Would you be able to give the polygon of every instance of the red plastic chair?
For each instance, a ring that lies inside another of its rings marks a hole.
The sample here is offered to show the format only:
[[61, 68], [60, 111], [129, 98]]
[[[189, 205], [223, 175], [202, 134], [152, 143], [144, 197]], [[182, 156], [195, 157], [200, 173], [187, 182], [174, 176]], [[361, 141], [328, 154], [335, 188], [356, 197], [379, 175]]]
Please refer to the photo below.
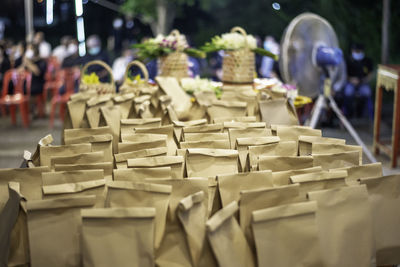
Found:
[[[16, 108], [19, 107], [24, 127], [29, 127], [29, 104], [31, 84], [31, 73], [23, 70], [11, 69], [5, 73], [3, 81], [3, 85], [2, 94], [0, 100], [0, 105], [1, 111], [3, 116], [6, 115], [6, 107], [9, 107], [12, 122], [15, 126], [16, 122]], [[12, 83], [14, 87], [14, 91], [13, 94], [8, 94], [9, 83]], [[26, 94], [24, 94], [24, 84], [26, 87]]]
[[58, 87], [57, 94], [52, 97], [51, 104], [51, 109], [49, 125], [51, 129], [54, 124], [54, 119], [56, 114], [56, 110], [57, 104], [60, 104], [59, 114], [59, 118], [63, 121], [65, 116], [65, 112], [66, 104], [69, 100], [71, 95], [75, 92], [75, 85], [80, 79], [80, 70], [77, 68], [67, 68], [62, 71], [62, 83], [65, 87], [65, 93], [61, 95], [59, 92], [60, 87]]
[[51, 97], [52, 97], [57, 94], [57, 91], [60, 86], [60, 83], [62, 83], [62, 73], [60, 63], [59, 63], [57, 58], [55, 57], [50, 57], [47, 61], [47, 67], [45, 75], [45, 84], [43, 90], [43, 96], [46, 101], [48, 94], [49, 90], [51, 93]]

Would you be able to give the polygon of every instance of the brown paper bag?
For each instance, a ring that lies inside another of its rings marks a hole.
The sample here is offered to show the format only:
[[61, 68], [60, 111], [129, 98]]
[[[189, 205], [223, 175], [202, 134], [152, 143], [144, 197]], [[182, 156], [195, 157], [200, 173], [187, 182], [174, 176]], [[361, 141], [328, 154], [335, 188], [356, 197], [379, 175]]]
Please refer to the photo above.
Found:
[[337, 153], [325, 154], [313, 155], [314, 162], [314, 166], [320, 166], [325, 170], [353, 166], [358, 166], [359, 164], [359, 151], [354, 151], [352, 152], [347, 152]]
[[186, 133], [219, 133], [223, 132], [223, 124], [221, 123], [214, 123], [216, 124], [211, 124], [196, 126], [189, 126], [183, 127], [182, 132], [183, 130], [183, 141], [184, 139], [185, 141], [184, 136]]
[[180, 145], [179, 143], [180, 148], [185, 150], [189, 148], [202, 148], [221, 149], [230, 149], [230, 144], [229, 139], [225, 140], [205, 141], [180, 142]]
[[238, 152], [235, 150], [211, 149], [187, 149], [186, 158], [186, 168], [188, 177], [210, 177], [218, 175], [227, 174], [231, 174], [238, 173]]
[[177, 146], [175, 142], [174, 137], [173, 125], [164, 125], [166, 126], [147, 128], [141, 128], [135, 129], [136, 134], [137, 133], [143, 133], [160, 134], [164, 134], [168, 136], [167, 139], [167, 146], [168, 150], [167, 154], [171, 156], [175, 155], [176, 153]]
[[75, 128], [85, 128], [90, 127], [88, 123], [87, 118], [85, 120], [86, 102], [91, 98], [98, 94], [95, 92], [87, 92], [83, 93], [79, 92], [70, 96], [70, 100], [67, 104], [67, 109], [66, 116], [64, 122], [64, 129]]
[[149, 142], [161, 140], [165, 140], [167, 139], [167, 135], [159, 134], [143, 134], [132, 133], [128, 134], [121, 134], [121, 140], [123, 143], [126, 142]]
[[65, 171], [86, 170], [95, 170], [102, 169], [104, 172], [104, 178], [107, 180], [112, 180], [112, 178], [114, 163], [112, 162], [98, 162], [100, 163], [80, 164], [55, 164], [54, 167], [54, 171], [56, 172]]
[[346, 140], [344, 139], [331, 138], [316, 136], [308, 136], [300, 135], [298, 138], [299, 151], [299, 155], [302, 156], [312, 155], [312, 144], [315, 142], [327, 144], [338, 144], [345, 145]]
[[144, 168], [135, 168], [119, 169], [115, 169], [113, 172], [113, 177], [115, 181], [125, 181], [138, 182], [142, 182], [147, 178], [172, 178], [171, 176], [172, 170], [171, 172], [171, 167], [166, 167]]
[[[43, 146], [49, 146], [53, 142], [53, 138], [51, 134], [49, 134], [39, 140], [38, 144], [35, 151], [33, 155], [31, 154], [30, 161], [29, 159], [28, 160], [28, 167], [41, 166], [40, 165], [40, 147]], [[25, 159], [25, 156], [24, 157]], [[32, 165], [33, 163], [33, 166]]]
[[347, 172], [343, 170], [329, 172], [325, 171], [303, 174], [295, 175], [290, 177], [290, 182], [294, 184], [300, 184], [300, 191], [299, 195], [300, 201], [307, 201], [307, 193], [313, 191], [329, 189], [342, 187], [346, 186], [345, 179], [347, 176]]
[[252, 228], [256, 246], [258, 263], [259, 266], [301, 266], [318, 267], [322, 266], [321, 251], [318, 236], [318, 229], [316, 223], [316, 214], [317, 204], [314, 200], [310, 202], [305, 202], [285, 205], [254, 211], [252, 214]]
[[89, 128], [84, 128], [70, 129], [66, 129], [65, 128], [63, 136], [65, 142], [69, 142], [67, 140], [79, 138], [84, 137], [89, 137], [97, 135], [101, 135], [112, 134], [111, 128], [108, 126], [103, 126], [105, 127]]
[[211, 105], [207, 109], [207, 113], [210, 118], [211, 122], [212, 121], [216, 118], [221, 117], [237, 117], [246, 116], [247, 114], [247, 102], [231, 101], [214, 100]]
[[346, 170], [348, 174], [346, 178], [346, 184], [349, 185], [357, 185], [359, 184], [358, 180], [362, 178], [377, 178], [383, 176], [382, 168], [382, 164], [379, 162], [375, 163], [367, 164], [364, 165], [347, 167], [336, 169], [331, 169], [330, 171], [342, 170]]
[[84, 266], [99, 267], [117, 266], [122, 267], [133, 266], [150, 267], [154, 266], [154, 250], [153, 246], [154, 234], [154, 218], [156, 213], [155, 208], [141, 207], [139, 208], [118, 208], [96, 209], [85, 209], [81, 210], [82, 222], [82, 253]]
[[118, 106], [120, 111], [121, 119], [127, 119], [130, 113], [132, 107], [133, 99], [135, 96], [135, 94], [133, 93], [127, 93], [129, 94], [118, 95], [113, 97], [114, 105], [114, 106]]
[[[273, 172], [290, 170], [295, 169], [302, 169], [309, 168], [313, 167], [313, 157], [309, 156], [294, 157], [286, 156], [264, 156], [260, 155], [258, 159], [258, 170], [272, 170]], [[315, 164], [314, 166], [320, 166]]]
[[365, 185], [363, 186], [352, 186], [318, 191], [308, 192], [309, 199], [313, 201], [317, 201], [318, 207], [316, 215], [323, 260], [324, 266], [352, 266], [369, 267], [373, 262], [374, 254], [373, 233], [371, 213], [371, 208], [368, 199], [368, 193]]
[[42, 199], [42, 192], [41, 188], [42, 184], [42, 173], [48, 172], [51, 170], [47, 167], [37, 167], [33, 168], [29, 168], [7, 169], [0, 169], [0, 186], [6, 186], [8, 193], [8, 182], [15, 182], [19, 183], [20, 191], [19, 193], [27, 200], [38, 200]]
[[83, 164], [96, 163], [103, 162], [104, 160], [104, 153], [103, 151], [99, 151], [97, 152], [93, 152], [77, 154], [70, 156], [52, 156], [50, 159], [51, 169], [54, 170], [55, 163], [56, 164]]
[[71, 183], [76, 183], [88, 181], [100, 180], [104, 179], [104, 171], [99, 169], [95, 170], [84, 170], [68, 171], [54, 172], [50, 172], [42, 173], [42, 180], [43, 186], [52, 185], [64, 184]]
[[232, 122], [257, 122], [257, 118], [254, 116], [244, 116], [242, 117], [219, 117], [214, 119], [213, 122], [214, 123]]
[[118, 141], [120, 138], [120, 119], [121, 119], [119, 107], [117, 106], [113, 106], [111, 107], [102, 107], [100, 108], [101, 114], [101, 120], [100, 125], [103, 126], [109, 126], [111, 130], [113, 137], [113, 147], [114, 151], [117, 151]]
[[233, 129], [229, 129], [229, 137], [232, 150], [235, 146], [237, 137], [238, 138], [249, 138], [264, 137], [271, 136], [271, 132], [270, 129], [264, 128], [231, 128]]
[[294, 125], [298, 125], [298, 119], [296, 111], [292, 103], [291, 103], [286, 99], [274, 99], [276, 100], [271, 100], [259, 101], [259, 107], [262, 121], [266, 122], [268, 128], [271, 124]]
[[[293, 157], [297, 156], [296, 141], [283, 141], [281, 142], [272, 142], [268, 144], [263, 145], [251, 146], [248, 147], [248, 151], [249, 165], [251, 169], [257, 169], [258, 157], [261, 156], [288, 156]], [[278, 138], [280, 137], [275, 137]]]
[[200, 120], [183, 121], [179, 121], [173, 120], [172, 122], [174, 126], [174, 131], [175, 137], [177, 141], [181, 141], [182, 139], [182, 130], [184, 127], [193, 126], [205, 125], [207, 124], [207, 120], [205, 119], [198, 119]]
[[145, 183], [136, 183], [125, 181], [115, 181], [111, 182], [107, 182], [107, 192], [105, 204], [105, 207], [153, 207], [156, 209], [155, 220], [155, 232], [154, 245], [156, 249], [159, 247], [163, 237], [165, 229], [167, 212], [171, 193], [172, 187], [168, 185], [164, 185]]
[[349, 145], [334, 144], [316, 143], [315, 141], [312, 145], [312, 155], [326, 154], [335, 153], [347, 152], [358, 151], [359, 153], [359, 165], [362, 165], [362, 159], [363, 151], [361, 146]]
[[220, 195], [217, 189], [218, 189], [218, 184], [217, 177], [208, 177], [208, 182], [209, 180], [208, 187], [208, 206], [207, 219], [217, 211], [222, 208]]
[[280, 125], [276, 125], [276, 132], [277, 136], [279, 136], [282, 141], [298, 141], [300, 135], [301, 136], [312, 136], [321, 137], [323, 132], [319, 129], [314, 129], [310, 127], [306, 126], [301, 126], [295, 125], [297, 126], [291, 125], [293, 126], [286, 125], [282, 125], [278, 124]]
[[51, 157], [60, 156], [69, 156], [78, 154], [91, 152], [91, 145], [90, 143], [86, 143], [84, 144], [63, 145], [59, 146], [41, 146], [40, 149], [40, 165], [42, 166], [46, 166], [50, 167], [51, 165]]
[[[172, 178], [177, 179], [183, 179], [184, 173], [184, 157], [180, 156], [159, 156], [155, 157], [141, 158], [132, 159], [128, 159], [128, 168], [147, 168], [149, 169], [157, 167], [171, 167], [171, 174]], [[150, 178], [152, 177], [147, 177]], [[165, 178], [167, 177], [162, 177]]]
[[294, 175], [296, 175], [308, 173], [321, 172], [322, 170], [323, 169], [319, 166], [315, 167], [296, 170], [291, 170], [275, 172], [272, 173], [272, 177], [274, 185], [275, 186], [279, 186], [286, 185], [290, 184], [290, 177]]
[[118, 144], [118, 152], [121, 153], [131, 152], [141, 150], [155, 148], [163, 147], [167, 147], [167, 136], [163, 135], [160, 139], [159, 137], [148, 139], [147, 141], [131, 142], [129, 141], [121, 143]]
[[299, 190], [299, 184], [292, 184], [294, 185], [281, 186], [272, 188], [268, 187], [250, 190], [244, 190], [240, 192], [240, 199], [241, 199], [239, 216], [240, 220], [240, 226], [245, 235], [251, 249], [255, 253], [254, 239], [252, 235], [251, 228], [251, 216], [253, 211], [290, 203], [298, 202]]
[[95, 196], [86, 196], [82, 197], [75, 197], [55, 199], [27, 201], [28, 217], [28, 223], [29, 243], [31, 263], [31, 267], [77, 266], [81, 266], [80, 232], [82, 223], [80, 213], [80, 209], [84, 207], [90, 207], [94, 205], [95, 201]]
[[136, 118], [137, 117], [145, 119], [149, 118], [153, 118], [154, 116], [153, 112], [150, 110], [152, 109], [151, 104], [151, 96], [149, 95], [141, 95], [143, 96], [136, 97], [134, 100], [134, 106]]
[[113, 148], [112, 146], [113, 138], [111, 134], [107, 134], [105, 135], [97, 135], [74, 138], [73, 138], [65, 140], [65, 143], [68, 145], [72, 144], [91, 143], [92, 147], [92, 152], [96, 152], [100, 151], [104, 152], [104, 161], [108, 162], [109, 161], [113, 161]]
[[168, 149], [165, 147], [161, 147], [159, 148], [154, 148], [141, 150], [130, 152], [115, 154], [114, 155], [115, 160], [117, 169], [126, 168], [128, 168], [127, 164], [127, 160], [133, 158], [142, 157], [146, 157], [159, 156], [166, 155]]
[[229, 129], [235, 129], [254, 128], [266, 128], [266, 126], [265, 122], [233, 122], [229, 121], [227, 122], [223, 122], [224, 130], [224, 132], [228, 132]]
[[230, 204], [213, 215], [213, 217], [207, 221], [207, 235], [214, 253], [217, 259], [219, 266], [224, 267], [231, 267], [235, 266], [239, 267], [244, 266], [250, 267], [255, 265], [252, 253], [246, 240], [234, 216], [239, 208], [237, 202], [231, 202]]
[[247, 113], [249, 116], [253, 116], [259, 112], [259, 110], [257, 100], [257, 93], [252, 89], [254, 88], [250, 88], [248, 89], [237, 91], [238, 90], [230, 91], [225, 91], [224, 89], [224, 93], [222, 95], [221, 100], [228, 101], [237, 101], [246, 102], [247, 104]]
[[398, 227], [400, 219], [400, 213], [398, 212], [400, 203], [400, 195], [399, 193], [400, 175], [390, 175], [376, 178], [361, 178], [360, 184], [367, 186], [368, 192], [368, 197], [372, 212], [373, 227], [375, 240], [376, 256], [378, 266], [389, 266], [400, 264], [400, 234], [398, 230]]
[[229, 136], [228, 133], [186, 133], [185, 136], [185, 140], [186, 142], [201, 141], [210, 141], [225, 140], [229, 140]]
[[90, 128], [94, 128], [99, 127], [101, 113], [100, 109], [103, 107], [112, 107], [113, 103], [111, 99], [112, 96], [109, 94], [105, 94], [107, 95], [98, 95], [93, 97], [86, 102], [87, 106], [86, 111], [86, 117], [88, 121]]
[[249, 190], [261, 188], [273, 187], [272, 176], [272, 171], [254, 171], [256, 172], [241, 173], [237, 174], [225, 175], [220, 175], [217, 177], [219, 186], [219, 191], [221, 199], [222, 206], [225, 207], [233, 201], [240, 202], [240, 192], [243, 190]]
[[148, 118], [146, 119], [121, 119], [120, 125], [121, 129], [121, 134], [127, 134], [134, 133], [134, 129], [141, 128], [156, 127], [160, 127], [161, 125], [161, 118]]
[[190, 195], [182, 199], [179, 203], [177, 214], [185, 232], [186, 238], [190, 252], [191, 257], [193, 266], [198, 266], [202, 252], [205, 241], [206, 226], [205, 225], [207, 218], [207, 211], [202, 203], [204, 199], [204, 194], [203, 190], [198, 192]]

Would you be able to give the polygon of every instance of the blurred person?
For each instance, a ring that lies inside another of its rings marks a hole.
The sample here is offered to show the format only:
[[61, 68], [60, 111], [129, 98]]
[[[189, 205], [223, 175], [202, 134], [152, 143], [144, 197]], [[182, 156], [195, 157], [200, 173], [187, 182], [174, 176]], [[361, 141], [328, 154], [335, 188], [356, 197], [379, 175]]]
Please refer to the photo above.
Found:
[[134, 59], [133, 52], [131, 49], [124, 49], [121, 56], [115, 59], [114, 62], [112, 66], [113, 74], [115, 80], [118, 84], [122, 84], [127, 65]]
[[13, 46], [11, 51], [10, 58], [11, 65], [13, 68], [17, 68], [20, 66], [21, 66], [23, 59], [25, 53], [26, 45], [24, 42], [20, 41], [20, 42]]
[[[273, 77], [274, 64], [274, 60], [273, 59], [269, 57], [263, 56], [262, 58], [260, 70], [259, 71], [261, 76], [265, 78], [269, 78]], [[272, 36], [266, 36], [263, 44], [263, 48], [268, 51], [274, 54], [279, 54], [279, 45]]]
[[6, 52], [6, 48], [5, 45], [0, 45], [0, 92], [2, 89], [3, 83], [3, 79], [5, 72], [9, 70], [11, 68], [11, 64], [8, 56]]
[[[101, 41], [98, 35], [93, 35], [89, 36], [86, 43], [87, 47], [87, 54], [83, 57], [81, 62], [83, 65], [91, 61], [95, 60], [99, 60], [103, 61], [108, 64], [109, 64], [109, 58], [107, 52], [104, 50], [102, 50]], [[104, 82], [108, 76], [109, 74], [103, 67], [96, 65], [89, 67], [88, 73], [95, 72], [99, 77], [102, 82]]]
[[60, 41], [60, 45], [54, 48], [53, 53], [52, 51], [52, 56], [56, 57], [59, 63], [62, 64], [63, 60], [68, 56], [68, 46], [71, 39], [71, 37], [69, 36], [63, 36]]
[[45, 37], [43, 32], [37, 32], [34, 36], [33, 40], [33, 44], [37, 45], [39, 50], [39, 56], [44, 59], [47, 59], [51, 54], [51, 45], [47, 42], [45, 41]]
[[63, 68], [67, 68], [76, 67], [80, 65], [81, 63], [81, 59], [78, 52], [78, 43], [76, 39], [71, 39], [68, 44], [67, 49], [67, 55], [64, 59], [61, 66]]
[[353, 116], [355, 111], [357, 117], [362, 117], [365, 113], [366, 108], [371, 119], [372, 117], [373, 109], [371, 88], [368, 83], [371, 81], [373, 74], [373, 63], [371, 59], [365, 55], [364, 45], [360, 44], [353, 44], [351, 48], [351, 54], [346, 63], [347, 68], [348, 81], [342, 92], [343, 102], [343, 107], [345, 115], [351, 117]]

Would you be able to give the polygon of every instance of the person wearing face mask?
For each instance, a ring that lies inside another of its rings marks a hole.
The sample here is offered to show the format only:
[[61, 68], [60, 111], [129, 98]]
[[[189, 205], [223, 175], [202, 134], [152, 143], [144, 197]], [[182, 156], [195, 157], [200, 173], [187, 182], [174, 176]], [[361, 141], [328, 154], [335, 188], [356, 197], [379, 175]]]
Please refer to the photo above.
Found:
[[[86, 43], [87, 47], [87, 54], [83, 57], [81, 61], [82, 65], [94, 60], [101, 60], [108, 64], [109, 64], [109, 59], [108, 55], [106, 51], [102, 50], [100, 38], [96, 35], [93, 35], [89, 36]], [[101, 82], [107, 81], [108, 77], [108, 73], [107, 72], [103, 67], [96, 65], [92, 66], [90, 66], [87, 73], [95, 72], [99, 77]]]
[[351, 54], [347, 61], [347, 69], [348, 81], [343, 91], [343, 107], [345, 115], [351, 118], [355, 115], [359, 118], [364, 116], [367, 109], [369, 118], [371, 119], [373, 115], [372, 97], [371, 88], [368, 83], [371, 81], [373, 74], [373, 65], [372, 60], [365, 55], [364, 45], [360, 44], [353, 44], [351, 48]]
[[63, 36], [60, 41], [60, 45], [54, 48], [53, 52], [52, 53], [53, 56], [56, 57], [59, 63], [62, 63], [66, 56], [67, 58], [68, 54], [68, 45], [71, 38], [70, 36]]
[[78, 53], [78, 43], [76, 39], [71, 39], [68, 44], [67, 47], [67, 55], [64, 59], [61, 66], [63, 69], [66, 68], [76, 67], [80, 65], [81, 64], [81, 60]]
[[130, 49], [124, 49], [122, 53], [121, 57], [116, 58], [112, 66], [113, 74], [114, 78], [118, 85], [122, 84], [124, 77], [124, 75], [127, 65], [134, 59], [132, 50]]

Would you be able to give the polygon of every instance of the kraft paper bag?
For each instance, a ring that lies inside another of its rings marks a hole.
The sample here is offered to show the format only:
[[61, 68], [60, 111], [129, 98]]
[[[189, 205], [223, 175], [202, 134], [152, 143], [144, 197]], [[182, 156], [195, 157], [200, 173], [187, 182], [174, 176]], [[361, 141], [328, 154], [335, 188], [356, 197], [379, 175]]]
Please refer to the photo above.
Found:
[[235, 200], [216, 213], [206, 222], [207, 232], [207, 236], [220, 267], [240, 267], [247, 266], [249, 267], [256, 266], [254, 261], [253, 256], [245, 237], [235, 217], [235, 215], [239, 209], [238, 204]]
[[299, 194], [299, 185], [297, 184], [290, 185], [277, 187], [269, 187], [261, 188], [250, 190], [242, 190], [240, 193], [240, 208], [239, 210], [240, 226], [254, 254], [255, 250], [254, 239], [251, 230], [251, 216], [253, 211], [267, 208], [285, 204], [289, 204], [293, 203], [298, 202]]
[[321, 252], [316, 221], [316, 216], [317, 204], [316, 201], [304, 202], [279, 206], [255, 211], [252, 214], [252, 228], [256, 246], [258, 266], [274, 266], [278, 267], [291, 266], [301, 266], [318, 267], [322, 266]]
[[238, 173], [238, 152], [235, 150], [213, 149], [207, 149], [200, 148], [196, 149], [187, 149], [186, 156], [186, 168], [188, 177], [208, 177], [220, 175], [225, 174], [231, 174]]
[[362, 159], [363, 151], [361, 146], [349, 145], [330, 144], [320, 143], [313, 143], [312, 146], [312, 155], [325, 154], [336, 153], [347, 152], [358, 151], [359, 153], [359, 165], [362, 165]]
[[200, 120], [183, 121], [179, 121], [173, 120], [172, 122], [174, 126], [174, 131], [175, 137], [177, 141], [181, 141], [182, 139], [182, 129], [185, 127], [194, 126], [205, 125], [207, 124], [207, 120], [205, 119], [198, 119]]
[[171, 156], [175, 155], [176, 153], [177, 145], [174, 139], [174, 136], [173, 125], [164, 125], [166, 126], [147, 128], [139, 128], [134, 131], [137, 133], [143, 133], [160, 134], [164, 134], [168, 136], [167, 139], [167, 146], [168, 150], [167, 154]]
[[352, 152], [345, 152], [339, 153], [323, 154], [313, 155], [314, 162], [314, 166], [320, 166], [325, 170], [344, 167], [357, 166], [359, 165], [359, 151], [354, 151]]
[[147, 178], [172, 178], [171, 176], [172, 170], [171, 172], [171, 167], [167, 166], [169, 167], [165, 167], [143, 168], [137, 168], [117, 169], [113, 170], [113, 175], [114, 181], [125, 181], [138, 182], [142, 182]]
[[366, 186], [353, 186], [317, 191], [309, 192], [308, 196], [310, 200], [317, 201], [318, 208], [316, 214], [318, 228], [324, 266], [374, 266], [375, 256], [373, 231], [371, 211], [371, 206], [368, 200], [368, 194]]
[[88, 208], [93, 206], [96, 200], [95, 196], [86, 196], [82, 197], [75, 197], [55, 199], [27, 201], [27, 210], [30, 256], [32, 267], [75, 266], [81, 266], [81, 245], [80, 238], [82, 223], [80, 213], [80, 209], [85, 207]]
[[154, 245], [156, 249], [160, 246], [164, 234], [166, 223], [166, 218], [171, 195], [172, 187], [169, 185], [165, 185], [145, 183], [137, 183], [125, 181], [115, 181], [111, 182], [107, 182], [107, 192], [106, 196], [105, 207], [154, 207], [156, 211], [155, 218], [155, 232]]
[[91, 143], [92, 147], [92, 152], [96, 152], [100, 151], [104, 152], [104, 160], [105, 162], [109, 161], [113, 161], [113, 146], [112, 148], [113, 137], [110, 133], [105, 135], [95, 135], [82, 137], [74, 138], [69, 139], [65, 140], [65, 144], [69, 145], [72, 144]]
[[229, 139], [224, 140], [206, 141], [201, 141], [183, 142], [179, 142], [181, 143], [179, 145], [181, 149], [196, 148], [202, 148], [221, 149], [230, 149], [230, 144]]
[[213, 123], [215, 124], [211, 124], [196, 126], [189, 126], [183, 127], [182, 132], [183, 130], [183, 141], [184, 139], [184, 135], [187, 133], [222, 133], [223, 131], [223, 124], [221, 123]]
[[[184, 157], [180, 156], [158, 156], [156, 157], [140, 158], [132, 159], [128, 159], [128, 168], [144, 168], [167, 167], [171, 167], [171, 174], [172, 178], [177, 179], [183, 179], [184, 173]], [[147, 177], [150, 178], [152, 177]]]
[[318, 136], [307, 136], [301, 135], [298, 137], [299, 155], [302, 156], [311, 155], [312, 153], [312, 145], [314, 142], [328, 144], [334, 144], [345, 145], [346, 140], [344, 139], [330, 138]]
[[135, 96], [135, 94], [131, 93], [127, 93], [129, 94], [118, 95], [113, 97], [114, 105], [119, 107], [121, 119], [127, 119], [130, 113], [132, 107], [133, 99]]
[[214, 119], [213, 122], [214, 123], [232, 122], [257, 122], [257, 118], [254, 116], [243, 116], [241, 117], [219, 117]]
[[133, 142], [129, 141], [123, 142], [118, 144], [118, 152], [121, 153], [131, 152], [140, 150], [147, 149], [162, 147], [167, 147], [167, 137], [163, 134], [161, 138], [158, 137], [150, 139], [150, 138], [146, 141]]
[[367, 164], [364, 165], [347, 167], [343, 168], [335, 169], [331, 169], [330, 171], [342, 170], [346, 170], [348, 174], [346, 178], [346, 184], [349, 185], [357, 185], [359, 184], [358, 180], [362, 178], [377, 178], [383, 176], [382, 166], [383, 165], [379, 162], [375, 163]]
[[101, 120], [100, 125], [103, 126], [109, 126], [111, 130], [113, 137], [113, 142], [112, 140], [114, 152], [115, 151], [117, 151], [118, 147], [118, 141], [120, 138], [120, 111], [118, 106], [114, 106], [110, 107], [102, 107], [100, 108], [101, 114]]
[[204, 191], [200, 191], [184, 198], [180, 201], [178, 206], [177, 215], [184, 229], [187, 242], [190, 252], [192, 262], [193, 266], [198, 266], [202, 252], [205, 241], [206, 226], [205, 224], [208, 217], [207, 215], [207, 211], [202, 203], [204, 199]]
[[272, 177], [274, 185], [275, 186], [279, 186], [286, 185], [290, 184], [290, 177], [294, 175], [296, 175], [308, 173], [321, 172], [322, 170], [323, 169], [319, 166], [315, 167], [296, 170], [291, 170], [275, 172], [272, 173]]
[[247, 104], [247, 113], [249, 116], [253, 116], [259, 112], [257, 101], [257, 93], [251, 88], [247, 89], [249, 90], [231, 91], [225, 91], [224, 89], [224, 93], [222, 95], [221, 100], [228, 101], [235, 101], [246, 102]]
[[38, 200], [42, 199], [42, 192], [41, 188], [42, 184], [42, 173], [48, 172], [51, 170], [47, 166], [43, 167], [26, 168], [8, 169], [0, 169], [0, 186], [6, 186], [8, 189], [8, 182], [15, 182], [19, 183], [19, 193], [27, 200]]
[[104, 172], [104, 176], [106, 180], [112, 180], [112, 176], [113, 170], [114, 165], [113, 162], [98, 162], [100, 163], [80, 164], [55, 164], [54, 167], [54, 171], [57, 172], [64, 171], [85, 170], [95, 170], [102, 169]]
[[[30, 161], [28, 158], [28, 167], [40, 166], [40, 147], [43, 146], [49, 146], [54, 141], [52, 136], [53, 135], [49, 134], [39, 140], [38, 144], [35, 151], [33, 155], [31, 153]], [[33, 165], [33, 166], [31, 165], [32, 163]]]
[[241, 173], [237, 174], [225, 175], [220, 175], [217, 177], [218, 181], [218, 186], [221, 199], [222, 206], [225, 207], [234, 200], [240, 203], [240, 192], [243, 190], [249, 190], [261, 188], [273, 187], [272, 175], [272, 171], [254, 171], [256, 172]]
[[167, 135], [159, 134], [142, 134], [131, 133], [127, 134], [121, 134], [121, 139], [122, 143], [127, 142], [149, 142], [159, 140], [165, 140], [167, 139]]
[[151, 104], [151, 96], [149, 95], [144, 95], [142, 96], [136, 97], [133, 102], [134, 102], [134, 108], [136, 117], [147, 119], [145, 118], [152, 118], [155, 116], [154, 115], [151, 110], [152, 109]]
[[[164, 238], [159, 249], [156, 252], [156, 265], [161, 267], [176, 266], [192, 266], [190, 251], [186, 239], [184, 230], [177, 216], [177, 211], [179, 206], [179, 202], [184, 198], [192, 194], [202, 191], [204, 192], [204, 198], [201, 205], [207, 210], [208, 202], [208, 188], [209, 182], [207, 178], [189, 178], [187, 179], [145, 179], [149, 182], [168, 185], [172, 186], [171, 198], [169, 204], [169, 210], [167, 218], [167, 223]], [[205, 262], [209, 262], [212, 260], [208, 260]]]
[[64, 122], [64, 129], [75, 128], [85, 128], [90, 127], [88, 123], [87, 118], [85, 120], [86, 102], [91, 98], [98, 94], [95, 92], [91, 92], [79, 93], [71, 95], [70, 100], [67, 104], [67, 110]]
[[141, 128], [156, 127], [160, 127], [161, 125], [161, 118], [148, 118], [146, 119], [121, 119], [120, 125], [121, 129], [121, 134], [125, 134], [134, 133], [134, 129]]
[[282, 141], [298, 141], [299, 136], [314, 136], [321, 137], [323, 132], [319, 129], [314, 129], [310, 127], [306, 126], [301, 126], [295, 125], [297, 126], [281, 125], [276, 125], [276, 135], [280, 137]]
[[232, 128], [227, 132], [229, 132], [229, 136], [231, 148], [234, 149], [235, 147], [237, 137], [238, 138], [251, 138], [266, 137], [271, 136], [271, 132], [270, 129], [264, 128]]
[[50, 167], [51, 165], [51, 157], [60, 156], [69, 156], [78, 154], [91, 152], [91, 144], [89, 143], [85, 143], [83, 144], [64, 145], [58, 146], [41, 146], [40, 149], [40, 165], [42, 166], [46, 166]]
[[63, 136], [65, 142], [69, 142], [66, 140], [73, 139], [84, 137], [88, 137], [98, 135], [103, 135], [112, 134], [111, 128], [108, 126], [102, 126], [104, 127], [88, 128], [66, 129], [64, 129]]
[[90, 128], [94, 128], [99, 127], [101, 113], [100, 109], [103, 107], [112, 107], [113, 103], [111, 99], [112, 96], [109, 94], [105, 94], [107, 95], [100, 95], [93, 97], [86, 102], [87, 106], [86, 111], [86, 117], [88, 121]]
[[312, 173], [295, 175], [290, 177], [290, 182], [294, 184], [300, 184], [300, 192], [299, 196], [301, 201], [307, 201], [307, 192], [322, 190], [342, 187], [346, 186], [345, 179], [347, 176], [347, 171], [343, 170], [329, 172], [325, 171]]
[[99, 151], [97, 152], [93, 152], [77, 154], [70, 156], [55, 156], [50, 158], [51, 169], [54, 170], [55, 163], [56, 164], [83, 164], [96, 163], [103, 162], [104, 160], [104, 153], [103, 151]]
[[261, 120], [266, 122], [268, 128], [273, 124], [292, 125], [299, 125], [297, 114], [293, 104], [288, 101], [290, 100], [284, 99], [274, 99], [276, 100], [271, 100], [259, 101], [259, 107], [261, 115]]
[[301, 156], [297, 157], [285, 156], [262, 156], [262, 155], [258, 157], [258, 170], [271, 170], [274, 172], [290, 170], [295, 169], [301, 169], [310, 168], [314, 166], [320, 166], [316, 164], [313, 166], [313, 157], [309, 156]]
[[43, 186], [52, 185], [71, 183], [76, 183], [88, 181], [100, 180], [104, 179], [104, 171], [99, 169], [95, 170], [80, 170], [70, 171], [50, 172], [42, 173], [42, 180]]
[[229, 136], [228, 133], [189, 133], [185, 134], [185, 140], [186, 142], [201, 141], [205, 141], [224, 140], [229, 140]]
[[399, 187], [400, 183], [400, 177], [398, 174], [373, 178], [360, 178], [360, 184], [367, 186], [368, 192], [368, 199], [372, 210], [373, 230], [374, 232], [377, 263], [378, 266], [390, 266], [400, 264], [400, 235], [398, 228], [400, 217], [399, 209], [400, 201]]
[[153, 246], [154, 234], [154, 224], [156, 212], [155, 208], [147, 207], [140, 207], [136, 208], [118, 208], [96, 209], [81, 209], [82, 223], [82, 250], [83, 266], [88, 267], [101, 267], [118, 266], [123, 267], [131, 266], [154, 267], [154, 250]]
[[212, 121], [216, 118], [221, 117], [237, 117], [246, 116], [247, 114], [247, 102], [231, 101], [214, 100], [211, 104], [212, 105], [207, 108], [207, 113], [210, 118], [211, 122]]
[[114, 154], [114, 156], [116, 164], [117, 169], [126, 168], [128, 168], [127, 164], [127, 160], [132, 158], [143, 157], [148, 157], [166, 155], [168, 150], [167, 147], [163, 147], [159, 148], [154, 148], [141, 150], [130, 152]]
[[266, 126], [265, 122], [223, 122], [224, 130], [224, 132], [228, 132], [229, 129], [236, 129], [253, 128], [266, 128]]
[[222, 208], [220, 195], [218, 190], [218, 182], [217, 177], [208, 177], [208, 182], [209, 180], [208, 187], [208, 204], [207, 219], [217, 211]]
[[43, 194], [43, 199], [47, 199], [62, 198], [74, 196], [81, 196], [92, 195], [96, 196], [96, 202], [94, 206], [100, 208], [104, 207], [104, 199], [105, 187], [106, 179], [100, 179], [98, 180], [94, 180], [72, 183], [67, 183], [50, 185], [46, 185], [42, 186]]
[[[258, 157], [261, 156], [288, 156], [293, 157], [297, 156], [297, 149], [295, 141], [282, 141], [280, 142], [273, 142], [266, 144], [262, 145], [250, 146], [248, 147], [248, 151], [249, 165], [251, 169], [257, 169]], [[280, 138], [275, 136], [273, 137]]]

